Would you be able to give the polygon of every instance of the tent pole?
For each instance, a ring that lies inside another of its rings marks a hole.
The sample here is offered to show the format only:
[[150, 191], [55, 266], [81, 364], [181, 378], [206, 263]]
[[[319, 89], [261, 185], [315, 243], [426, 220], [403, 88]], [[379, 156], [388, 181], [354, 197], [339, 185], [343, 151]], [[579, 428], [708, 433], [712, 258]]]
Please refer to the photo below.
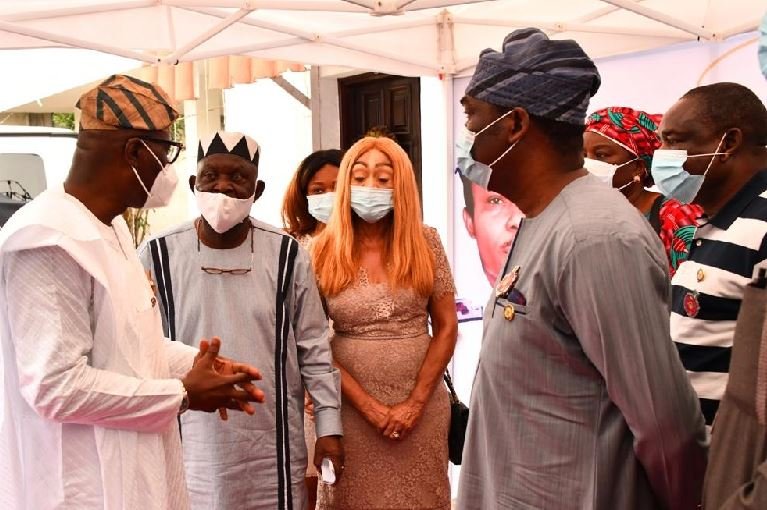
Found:
[[273, 82], [289, 95], [308, 109], [311, 110], [310, 98], [281, 75], [277, 76], [271, 77], [271, 81]]
[[599, 25], [591, 25], [584, 23], [555, 22], [529, 19], [515, 19], [512, 23], [504, 22], [494, 19], [485, 19], [469, 18], [454, 16], [454, 22], [466, 25], [491, 26], [504, 27], [521, 27], [534, 26], [538, 28], [558, 32], [574, 32], [619, 35], [639, 36], [685, 40], [690, 39], [676, 31], [653, 29], [641, 29], [626, 27], [609, 26]]
[[752, 32], [758, 30], [759, 26], [761, 20], [756, 19], [751, 21], [743, 23], [737, 26], [733, 27], [726, 31], [719, 34], [723, 40], [736, 35], [748, 32]]
[[446, 75], [442, 81], [445, 92], [445, 113], [446, 111], [445, 134], [446, 142], [445, 147], [447, 162], [446, 168], [443, 170], [448, 173], [448, 179], [446, 207], [447, 220], [447, 236], [446, 243], [447, 251], [450, 255], [451, 268], [456, 266], [457, 257], [455, 251], [455, 227], [454, 223], [455, 193], [455, 178], [453, 174], [455, 166], [455, 156], [454, 152], [455, 142], [454, 136], [456, 119], [454, 114], [455, 104], [454, 78], [453, 75]]
[[326, 38], [321, 35], [316, 42], [342, 48], [373, 57], [382, 58], [395, 62], [417, 67], [421, 68], [428, 75], [436, 75], [441, 71], [433, 65], [435, 63], [428, 61], [421, 61], [413, 59], [407, 59], [403, 58], [399, 55], [383, 51], [372, 51], [359, 45], [343, 40], [332, 38]]
[[[434, 24], [434, 18], [428, 17], [426, 18], [416, 19], [410, 20], [406, 19], [374, 27], [357, 28], [349, 29], [331, 33], [325, 35], [331, 37], [347, 37], [385, 32], [386, 31], [421, 27]], [[286, 34], [293, 35], [301, 34], [298, 36], [308, 41], [315, 40], [316, 34], [303, 31], [298, 31], [292, 28], [288, 29], [284, 26], [264, 21], [249, 19], [242, 19], [240, 23]], [[186, 7], [180, 7], [191, 12], [222, 18], [226, 18], [226, 13], [210, 9]]]
[[[338, 38], [332, 35], [325, 36], [286, 26], [260, 20], [247, 19], [242, 21], [244, 24], [278, 32], [300, 38], [307, 42], [321, 43], [361, 53], [369, 56], [383, 58], [395, 62], [423, 68], [427, 75], [435, 75], [440, 71], [435, 67], [433, 62], [421, 62], [409, 59], [404, 59], [399, 55], [391, 54], [381, 51], [373, 52], [364, 47]], [[254, 45], [226, 49], [228, 54], [239, 54], [268, 49], [293, 45], [301, 43], [293, 40], [286, 44], [273, 43], [266, 47], [258, 48]], [[206, 10], [190, 9], [197, 12], [219, 17], [223, 14]], [[195, 59], [217, 56], [210, 53], [195, 54]]]
[[437, 8], [444, 8], [456, 5], [460, 5], [485, 2], [489, 0], [421, 0], [414, 8], [407, 9], [408, 6], [416, 2], [418, 0], [400, 0], [397, 5], [398, 10], [404, 9], [411, 12], [421, 10]]
[[601, 0], [602, 2], [619, 7], [624, 10], [631, 12], [689, 33], [707, 40], [713, 40], [717, 39], [717, 35], [710, 31], [676, 18], [664, 13], [637, 3], [632, 0]]
[[192, 60], [201, 60], [229, 55], [242, 55], [254, 52], [293, 46], [308, 42], [301, 38], [295, 37], [278, 41], [245, 45], [238, 47], [226, 47], [228, 48], [195, 53]]
[[369, 0], [368, 1], [362, 0], [339, 0], [345, 3], [350, 4], [361, 7], [365, 9], [371, 10], [375, 8], [375, 1]]
[[1, 21], [16, 22], [36, 21], [82, 15], [96, 14], [148, 7], [157, 5], [156, 0], [132, 0], [122, 2], [103, 5], [93, 5], [46, 10], [45, 11], [21, 12], [14, 14], [0, 16]]
[[163, 60], [164, 63], [174, 64], [178, 63], [179, 59], [192, 50], [199, 46], [249, 14], [253, 10], [247, 9], [241, 9], [220, 22], [204, 33], [200, 35], [174, 52]]
[[445, 75], [451, 75], [455, 73], [455, 57], [454, 34], [454, 20], [451, 14], [447, 10], [443, 10], [438, 17], [437, 25], [438, 45], [441, 72], [439, 76], [443, 79]]
[[468, 59], [461, 61], [456, 64], [456, 70], [455, 75], [459, 75], [474, 68], [476, 65], [476, 59], [469, 60]]
[[173, 14], [170, 7], [166, 5], [162, 7], [163, 11], [163, 19], [167, 26], [167, 33], [170, 44], [171, 51], [177, 51], [177, 40], [175, 28], [173, 21]]
[[[241, 19], [240, 23], [247, 25], [256, 27], [298, 37], [306, 41], [312, 41], [316, 39], [316, 34], [294, 28], [290, 28], [277, 24], [261, 20], [247, 19]], [[223, 19], [228, 18], [227, 14], [222, 12], [211, 9], [206, 9], [190, 7], [180, 7], [185, 10]]]
[[373, 27], [354, 28], [330, 33], [325, 35], [331, 37], [351, 37], [359, 35], [365, 35], [379, 33], [394, 30], [400, 30], [432, 25], [435, 23], [436, 18], [431, 17], [409, 20], [405, 19]]
[[332, 1], [318, 2], [294, 0], [160, 0], [163, 4], [181, 8], [246, 8], [255, 10], [308, 11], [349, 12], [366, 12], [370, 9], [351, 3], [343, 3], [336, 1]]
[[156, 63], [157, 59], [151, 56], [136, 51], [110, 46], [100, 44], [90, 41], [86, 41], [58, 34], [54, 34], [26, 27], [22, 27], [4, 21], [0, 21], [0, 31], [8, 32], [70, 47], [93, 50], [101, 52], [150, 63]]

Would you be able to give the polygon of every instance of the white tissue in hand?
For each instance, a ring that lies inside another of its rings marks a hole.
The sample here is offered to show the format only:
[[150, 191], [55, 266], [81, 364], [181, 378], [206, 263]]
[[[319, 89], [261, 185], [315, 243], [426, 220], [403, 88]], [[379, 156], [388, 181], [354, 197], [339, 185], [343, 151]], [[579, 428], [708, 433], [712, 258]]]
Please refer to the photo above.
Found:
[[322, 482], [332, 485], [336, 482], [336, 477], [334, 467], [332, 461], [328, 458], [324, 458], [321, 465], [321, 476]]

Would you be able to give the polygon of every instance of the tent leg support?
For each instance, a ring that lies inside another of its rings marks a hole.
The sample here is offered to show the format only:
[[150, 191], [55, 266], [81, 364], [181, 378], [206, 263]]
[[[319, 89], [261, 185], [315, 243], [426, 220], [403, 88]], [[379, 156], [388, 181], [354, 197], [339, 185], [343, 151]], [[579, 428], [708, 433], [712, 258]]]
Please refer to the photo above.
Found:
[[277, 76], [270, 79], [287, 93], [308, 109], [311, 109], [310, 102], [310, 98], [306, 96], [303, 92], [298, 89], [282, 76]]

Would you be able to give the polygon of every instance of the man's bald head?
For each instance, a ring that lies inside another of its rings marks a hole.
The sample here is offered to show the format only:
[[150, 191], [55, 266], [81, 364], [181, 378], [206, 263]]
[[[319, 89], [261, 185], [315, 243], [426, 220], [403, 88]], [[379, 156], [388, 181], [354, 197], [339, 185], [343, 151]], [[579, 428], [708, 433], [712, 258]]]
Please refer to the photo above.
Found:
[[695, 88], [687, 92], [682, 98], [688, 105], [700, 118], [700, 124], [720, 136], [728, 130], [734, 128], [740, 129], [743, 134], [743, 144], [747, 146], [767, 147], [767, 109], [764, 104], [752, 90], [738, 83], [722, 82]]

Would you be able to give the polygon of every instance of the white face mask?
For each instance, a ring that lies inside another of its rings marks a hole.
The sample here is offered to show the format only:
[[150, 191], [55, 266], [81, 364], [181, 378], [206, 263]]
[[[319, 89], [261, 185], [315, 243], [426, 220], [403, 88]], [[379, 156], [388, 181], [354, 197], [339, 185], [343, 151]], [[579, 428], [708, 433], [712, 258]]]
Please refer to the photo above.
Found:
[[375, 223], [379, 221], [389, 213], [393, 208], [393, 190], [358, 186], [351, 186], [351, 206], [353, 210], [360, 218], [369, 223]]
[[308, 208], [309, 214], [321, 223], [327, 224], [331, 215], [335, 198], [335, 192], [326, 192], [326, 193], [311, 195], [307, 196]]
[[[634, 159], [625, 163], [618, 165], [599, 160], [588, 158], [584, 158], [584, 167], [592, 174], [607, 184], [612, 187], [615, 173], [621, 168], [634, 162], [639, 158]], [[618, 188], [619, 191], [636, 181], [632, 179], [632, 181]]]
[[255, 193], [248, 198], [244, 199], [239, 199], [230, 197], [223, 193], [202, 192], [195, 188], [194, 193], [197, 201], [198, 207], [203, 217], [207, 222], [217, 233], [222, 234], [228, 231], [248, 217], [255, 198]]
[[169, 163], [164, 166], [154, 153], [142, 139], [141, 142], [158, 163], [162, 169], [155, 179], [150, 190], [148, 190], [139, 175], [135, 167], [131, 166], [132, 169], [141, 186], [148, 196], [142, 208], [153, 208], [164, 207], [168, 205], [178, 182], [178, 178], [173, 164]]

